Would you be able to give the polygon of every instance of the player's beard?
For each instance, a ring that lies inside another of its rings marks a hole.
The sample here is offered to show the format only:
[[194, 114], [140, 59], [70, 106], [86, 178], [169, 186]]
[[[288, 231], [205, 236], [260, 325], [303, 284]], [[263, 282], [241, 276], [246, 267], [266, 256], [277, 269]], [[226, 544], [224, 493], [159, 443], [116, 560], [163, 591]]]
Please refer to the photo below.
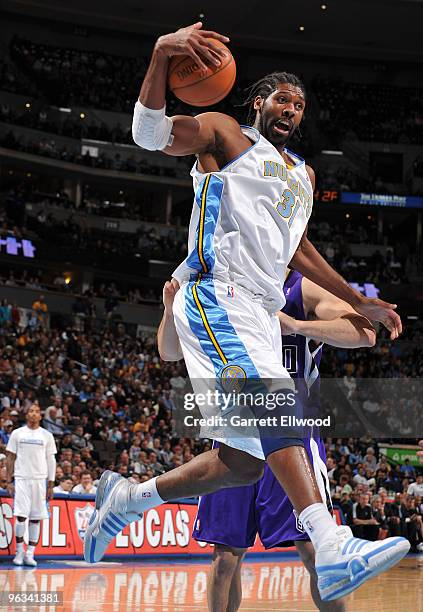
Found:
[[291, 138], [297, 128], [294, 124], [293, 128], [286, 135], [282, 134], [278, 134], [274, 131], [273, 127], [275, 123], [275, 119], [271, 117], [266, 117], [266, 113], [260, 113], [259, 117], [258, 128], [259, 132], [273, 145], [277, 148], [284, 147], [288, 142]]

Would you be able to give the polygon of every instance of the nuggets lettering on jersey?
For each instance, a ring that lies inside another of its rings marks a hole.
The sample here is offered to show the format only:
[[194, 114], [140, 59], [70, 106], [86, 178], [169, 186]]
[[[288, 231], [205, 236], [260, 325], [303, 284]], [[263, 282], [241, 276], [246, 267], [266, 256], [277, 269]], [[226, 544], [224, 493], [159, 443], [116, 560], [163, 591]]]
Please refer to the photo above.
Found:
[[[283, 183], [287, 183], [287, 187], [283, 191], [280, 201], [276, 202], [276, 210], [288, 223], [289, 228], [291, 226], [300, 207], [303, 206], [306, 210], [306, 216], [309, 217], [311, 213], [313, 198], [308, 189], [302, 182], [300, 178], [296, 179], [291, 173], [293, 169], [287, 169], [286, 166], [274, 161], [264, 160], [264, 177], [279, 177]], [[308, 179], [308, 173], [306, 173]]]
[[303, 158], [287, 150], [295, 165], [288, 169], [284, 159], [273, 145], [251, 127], [242, 127], [243, 132], [253, 143], [249, 149], [217, 172], [205, 175], [199, 172], [196, 163], [191, 171], [195, 194], [194, 204], [189, 228], [188, 257], [172, 275], [180, 282], [188, 281], [193, 274], [209, 275], [245, 289], [262, 300], [263, 306], [270, 312], [274, 312], [284, 306], [283, 280], [289, 263], [297, 248], [311, 213], [313, 200], [312, 188]]

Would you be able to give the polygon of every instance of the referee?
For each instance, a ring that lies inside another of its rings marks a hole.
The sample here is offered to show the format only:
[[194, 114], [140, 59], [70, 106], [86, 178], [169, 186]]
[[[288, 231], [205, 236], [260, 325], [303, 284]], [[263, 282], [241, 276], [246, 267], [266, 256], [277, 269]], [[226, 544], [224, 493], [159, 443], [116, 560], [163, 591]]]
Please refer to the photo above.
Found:
[[[55, 477], [56, 465], [55, 455], [57, 452], [54, 438], [50, 432], [40, 426], [41, 416], [40, 406], [33, 404], [26, 413], [26, 425], [13, 431], [6, 448], [7, 489], [14, 498], [15, 533], [16, 539], [16, 555], [13, 560], [14, 564], [20, 566], [24, 565], [35, 566], [34, 551], [39, 539], [40, 531], [40, 520], [44, 519], [49, 517], [47, 502], [52, 496]], [[23, 540], [26, 519], [29, 519], [29, 544], [25, 553]], [[48, 478], [48, 486], [45, 485]], [[14, 476], [14, 486], [12, 482]]]

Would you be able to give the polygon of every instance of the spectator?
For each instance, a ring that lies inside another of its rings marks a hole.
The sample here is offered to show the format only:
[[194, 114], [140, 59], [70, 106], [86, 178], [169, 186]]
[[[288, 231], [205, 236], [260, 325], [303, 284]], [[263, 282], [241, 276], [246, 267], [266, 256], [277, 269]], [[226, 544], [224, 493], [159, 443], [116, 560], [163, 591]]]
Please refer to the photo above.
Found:
[[369, 502], [369, 495], [365, 493], [360, 493], [358, 502], [354, 503], [349, 520], [355, 537], [373, 541], [377, 540], [379, 533], [379, 525], [377, 520], [373, 517], [372, 508]]
[[389, 536], [398, 536], [402, 534], [401, 515], [401, 509], [402, 493], [396, 493], [394, 502], [384, 502], [385, 498], [385, 494], [382, 492], [380, 495], [384, 504], [384, 508], [387, 519], [387, 523], [389, 532]]
[[171, 450], [171, 445], [169, 440], [165, 440], [163, 444], [163, 447], [157, 451], [158, 455], [158, 460], [167, 468], [170, 466], [173, 454]]
[[390, 471], [385, 480], [384, 487], [386, 487], [389, 491], [393, 491], [395, 493], [402, 493], [402, 474], [400, 468], [401, 467], [397, 465], [395, 469]]
[[80, 474], [80, 484], [76, 485], [72, 490], [72, 493], [88, 495], [95, 494], [97, 489], [97, 488], [93, 483], [93, 479], [91, 474], [88, 470]]
[[82, 426], [80, 425], [75, 428], [75, 432], [72, 436], [72, 448], [75, 450], [79, 450], [88, 446], [88, 441], [85, 437], [90, 435], [88, 434], [84, 434], [84, 430]]
[[2, 444], [3, 445], [6, 446], [9, 440], [10, 434], [7, 433], [5, 428], [6, 424], [3, 418], [3, 417], [0, 416], [0, 448]]
[[54, 411], [56, 416], [59, 420], [61, 420], [63, 416], [62, 402], [62, 398], [60, 396], [56, 396], [55, 398], [54, 396], [53, 404], [50, 405], [46, 408], [44, 416], [45, 419], [49, 419], [50, 417], [51, 412]]
[[366, 471], [363, 465], [361, 464], [360, 463], [357, 472], [357, 473], [353, 478], [354, 485], [363, 484], [367, 485], [368, 481], [366, 477]]
[[377, 461], [375, 456], [375, 452], [373, 448], [369, 447], [366, 452], [363, 463], [366, 470], [371, 470], [373, 473], [376, 469]]
[[374, 495], [371, 500], [372, 515], [379, 525], [378, 539], [385, 539], [388, 535], [388, 531], [387, 516], [386, 518], [384, 503], [382, 502], [382, 498], [378, 495]]
[[[338, 481], [339, 471], [335, 460], [332, 456], [328, 455], [327, 458], [326, 463], [328, 474], [331, 495], [334, 495]], [[175, 454], [175, 448], [174, 451]]]
[[404, 461], [404, 463], [400, 468], [400, 470], [403, 476], [403, 478], [407, 478], [412, 480], [416, 480], [415, 479], [416, 476], [414, 467], [410, 464], [410, 461], [407, 457]]
[[59, 485], [58, 485], [53, 488], [53, 492], [56, 493], [64, 494], [68, 494], [71, 492], [74, 485], [72, 478], [68, 476], [64, 476], [59, 479]]
[[11, 308], [8, 303], [6, 299], [3, 299], [0, 303], [0, 327], [2, 326], [6, 327], [9, 322], [11, 321], [12, 317]]
[[153, 452], [150, 452], [148, 457], [149, 463], [149, 468], [153, 471], [155, 476], [160, 474], [164, 472], [165, 470], [162, 464], [157, 461], [157, 457], [156, 453], [152, 451]]
[[57, 415], [57, 411], [54, 407], [50, 407], [48, 418], [44, 415], [43, 427], [49, 431], [55, 436], [61, 436], [63, 432], [63, 425], [61, 419]]
[[419, 474], [416, 478], [416, 482], [412, 483], [408, 486], [407, 493], [412, 496], [417, 497], [423, 497], [423, 475]]
[[366, 483], [369, 488], [373, 491], [376, 487], [376, 482], [375, 475], [372, 469], [366, 469], [365, 478], [366, 476], [367, 483]]
[[408, 539], [411, 545], [411, 552], [423, 552], [423, 531], [422, 518], [416, 511], [414, 498], [411, 495], [405, 494], [402, 501], [400, 509], [402, 527], [404, 536]]
[[21, 409], [20, 402], [16, 388], [11, 388], [7, 395], [4, 395], [2, 399], [1, 404], [3, 410], [8, 409], [16, 409], [17, 411]]
[[46, 327], [47, 323], [48, 308], [45, 300], [44, 295], [40, 295], [38, 299], [32, 305], [32, 309], [35, 313], [39, 322], [42, 327]]

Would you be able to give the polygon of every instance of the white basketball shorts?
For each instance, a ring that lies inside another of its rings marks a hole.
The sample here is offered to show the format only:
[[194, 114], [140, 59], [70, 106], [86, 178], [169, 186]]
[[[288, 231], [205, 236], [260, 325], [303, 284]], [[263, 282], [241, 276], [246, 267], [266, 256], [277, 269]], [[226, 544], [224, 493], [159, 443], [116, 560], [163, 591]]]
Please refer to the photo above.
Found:
[[13, 512], [14, 516], [18, 516], [28, 518], [32, 520], [39, 520], [48, 518], [49, 514], [46, 498], [46, 479], [15, 479], [15, 486], [14, 507]]
[[[260, 302], [244, 289], [221, 281], [209, 275], [202, 275], [201, 279], [183, 283], [175, 297], [173, 308], [175, 324], [182, 348], [187, 369], [192, 383], [195, 389], [195, 380], [206, 379], [246, 377], [284, 381], [284, 388], [293, 389], [295, 384], [282, 364], [282, 345], [280, 324], [277, 315], [268, 313]], [[228, 438], [228, 429], [224, 430], [221, 435], [206, 436], [261, 459], [265, 458], [258, 433], [254, 436]]]

